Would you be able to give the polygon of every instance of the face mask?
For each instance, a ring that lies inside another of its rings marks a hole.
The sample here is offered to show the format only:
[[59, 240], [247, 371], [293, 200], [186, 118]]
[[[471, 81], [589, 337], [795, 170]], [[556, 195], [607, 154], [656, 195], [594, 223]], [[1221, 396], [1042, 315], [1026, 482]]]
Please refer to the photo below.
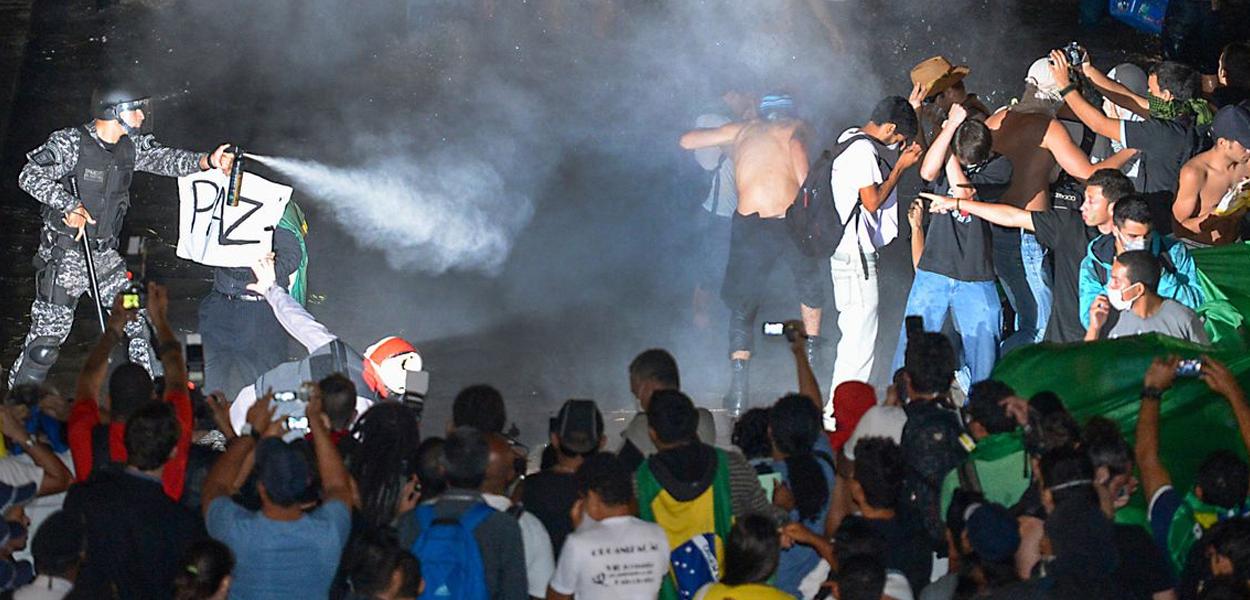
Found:
[[1136, 238], [1134, 239], [1122, 239], [1121, 241], [1124, 251], [1129, 251], [1146, 250], [1146, 242], [1145, 238]]
[[1124, 311], [1129, 309], [1132, 304], [1132, 300], [1126, 300], [1123, 295], [1124, 289], [1117, 289], [1107, 288], [1106, 295], [1112, 307], [1118, 311]]

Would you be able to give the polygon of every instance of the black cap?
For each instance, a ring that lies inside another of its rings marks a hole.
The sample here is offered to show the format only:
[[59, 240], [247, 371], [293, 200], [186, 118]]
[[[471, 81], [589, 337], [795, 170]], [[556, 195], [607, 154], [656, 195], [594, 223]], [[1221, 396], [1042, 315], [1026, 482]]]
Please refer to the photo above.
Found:
[[1212, 124], [1211, 135], [1213, 139], [1226, 139], [1240, 143], [1244, 147], [1250, 149], [1250, 110], [1240, 105], [1229, 105], [1219, 110], [1216, 114]]

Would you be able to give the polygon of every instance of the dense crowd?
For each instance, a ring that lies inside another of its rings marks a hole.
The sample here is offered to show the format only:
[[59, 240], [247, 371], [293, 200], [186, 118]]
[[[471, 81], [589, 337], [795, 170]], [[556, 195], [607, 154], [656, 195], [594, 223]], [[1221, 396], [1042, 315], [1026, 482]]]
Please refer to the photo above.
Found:
[[[1192, 253], [1244, 240], [1250, 172], [1250, 44], [1226, 46], [1210, 79], [1178, 61], [1101, 71], [1078, 45], [1058, 50], [1031, 65], [1018, 103], [992, 111], [964, 83], [969, 71], [937, 56], [915, 67], [910, 97], [887, 96], [825, 156], [809, 165], [792, 97], [729, 93], [730, 117], [707, 120], [681, 138], [686, 149], [718, 148], [703, 228], [720, 230], [730, 258], [721, 294], [731, 308], [732, 434], [718, 436], [715, 416], [683, 393], [678, 362], [663, 348], [643, 351], [621, 372], [640, 409], [619, 435], [608, 435], [600, 408], [593, 400], [567, 400], [550, 420], [547, 443], [534, 459], [510, 431], [505, 397], [491, 385], [471, 385], [456, 395], [449, 424], [422, 422], [419, 355], [405, 340], [387, 337], [360, 354], [315, 320], [291, 288], [304, 251], [298, 225], [274, 236], [275, 251], [250, 270], [220, 270], [201, 312], [261, 341], [291, 336], [310, 356], [235, 374], [209, 373], [209, 386], [194, 385], [183, 344], [170, 326], [166, 288], [149, 282], [141, 306], [130, 305], [131, 286], [118, 293], [70, 396], [18, 377], [0, 409], [5, 454], [0, 459], [0, 587], [17, 600], [55, 598], [648, 599], [836, 598], [840, 600], [993, 598], [1214, 599], [1250, 597], [1250, 406], [1233, 370], [1209, 355], [1193, 362], [1162, 354], [1143, 372], [1132, 437], [1106, 417], [1078, 420], [1054, 392], [1024, 397], [991, 375], [1001, 355], [1043, 341], [1081, 344], [1151, 333], [1209, 347], [1213, 337], [1198, 311], [1209, 298]], [[1160, 405], [1178, 378], [1197, 378], [1227, 406], [1246, 447], [1216, 451], [1174, 483], [1161, 439]], [[794, 358], [797, 392], [766, 403], [746, 385], [761, 280], [780, 260], [794, 271], [803, 313], [779, 328]], [[869, 384], [877, 335], [877, 250], [900, 236], [899, 214], [905, 212], [915, 274], [884, 394]], [[840, 224], [838, 237], [817, 261], [779, 225], [796, 198], [823, 198]], [[223, 154], [168, 153], [140, 136], [139, 157], [172, 174], [227, 167]], [[820, 354], [821, 277], [832, 278], [841, 337], [831, 370]], [[23, 186], [63, 201], [51, 175], [64, 165], [45, 146], [23, 172]], [[915, 166], [926, 190], [902, 212], [897, 199], [899, 181]], [[62, 204], [67, 235], [92, 219], [71, 197]], [[205, 352], [248, 345], [222, 327]], [[138, 361], [112, 359], [137, 352], [132, 339], [145, 320], [152, 327]], [[109, 134], [85, 127], [65, 144]], [[52, 365], [24, 352], [27, 372]], [[37, 314], [27, 346], [43, 339]]]

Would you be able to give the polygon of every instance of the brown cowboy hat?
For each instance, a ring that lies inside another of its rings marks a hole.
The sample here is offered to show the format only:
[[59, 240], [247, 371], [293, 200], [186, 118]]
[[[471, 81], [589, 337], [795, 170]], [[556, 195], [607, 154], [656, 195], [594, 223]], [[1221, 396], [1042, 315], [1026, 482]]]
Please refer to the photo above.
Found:
[[924, 89], [924, 96], [927, 98], [942, 92], [965, 77], [970, 71], [969, 67], [965, 65], [954, 66], [944, 57], [939, 55], [926, 59], [915, 66], [910, 72], [910, 76], [913, 83], [922, 85]]

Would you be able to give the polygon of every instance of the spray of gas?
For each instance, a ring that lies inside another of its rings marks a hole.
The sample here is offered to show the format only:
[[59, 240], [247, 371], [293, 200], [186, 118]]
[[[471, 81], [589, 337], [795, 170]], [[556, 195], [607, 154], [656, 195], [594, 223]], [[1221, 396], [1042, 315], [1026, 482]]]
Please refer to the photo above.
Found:
[[375, 161], [366, 167], [335, 167], [312, 161], [247, 154], [248, 158], [267, 166], [287, 178], [300, 194], [312, 198], [338, 222], [351, 224], [346, 230], [360, 246], [381, 251], [393, 269], [439, 273], [451, 270], [497, 274], [505, 263], [516, 234], [532, 218], [533, 206], [526, 196], [509, 194], [500, 175], [488, 164], [468, 157], [434, 156], [419, 164], [402, 157]]

